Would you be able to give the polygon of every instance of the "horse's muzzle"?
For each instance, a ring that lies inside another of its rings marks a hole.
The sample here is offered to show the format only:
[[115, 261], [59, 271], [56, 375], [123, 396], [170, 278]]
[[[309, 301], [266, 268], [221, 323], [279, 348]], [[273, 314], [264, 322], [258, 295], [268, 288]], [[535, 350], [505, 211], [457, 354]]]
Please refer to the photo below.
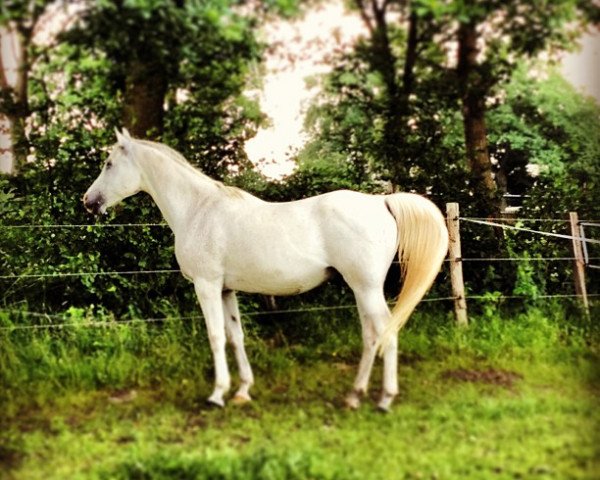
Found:
[[91, 214], [98, 215], [103, 213], [102, 208], [105, 202], [104, 196], [99, 195], [91, 197], [86, 193], [83, 199], [84, 206], [88, 212], [93, 213]]

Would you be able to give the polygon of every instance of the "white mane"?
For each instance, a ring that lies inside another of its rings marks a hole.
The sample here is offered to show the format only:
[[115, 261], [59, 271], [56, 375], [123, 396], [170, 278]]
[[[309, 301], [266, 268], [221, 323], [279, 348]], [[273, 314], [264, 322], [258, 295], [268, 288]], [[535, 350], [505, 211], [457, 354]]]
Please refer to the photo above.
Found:
[[132, 139], [136, 143], [152, 149], [154, 153], [173, 161], [187, 169], [190, 173], [199, 177], [204, 181], [208, 182], [213, 184], [230, 196], [235, 197], [242, 197], [246, 192], [236, 187], [228, 186], [219, 181], [212, 179], [190, 163], [183, 155], [172, 148], [164, 144], [148, 140]]

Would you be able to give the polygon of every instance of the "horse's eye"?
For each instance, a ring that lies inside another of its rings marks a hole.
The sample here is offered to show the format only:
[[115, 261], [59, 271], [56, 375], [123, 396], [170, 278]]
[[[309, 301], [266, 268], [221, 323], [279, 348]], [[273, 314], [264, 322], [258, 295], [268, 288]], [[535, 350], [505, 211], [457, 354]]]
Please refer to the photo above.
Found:
[[110, 161], [106, 163], [106, 168], [109, 169], [113, 166], [112, 162]]

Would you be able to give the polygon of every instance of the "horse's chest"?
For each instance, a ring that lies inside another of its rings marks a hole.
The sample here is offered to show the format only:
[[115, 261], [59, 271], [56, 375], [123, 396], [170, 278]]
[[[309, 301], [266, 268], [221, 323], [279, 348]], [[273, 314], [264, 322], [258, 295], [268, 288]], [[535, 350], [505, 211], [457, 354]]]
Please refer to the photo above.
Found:
[[175, 238], [175, 255], [183, 275], [190, 280], [202, 276], [218, 274], [222, 266], [223, 249], [217, 238], [212, 238], [206, 235], [198, 235], [194, 238], [186, 237]]

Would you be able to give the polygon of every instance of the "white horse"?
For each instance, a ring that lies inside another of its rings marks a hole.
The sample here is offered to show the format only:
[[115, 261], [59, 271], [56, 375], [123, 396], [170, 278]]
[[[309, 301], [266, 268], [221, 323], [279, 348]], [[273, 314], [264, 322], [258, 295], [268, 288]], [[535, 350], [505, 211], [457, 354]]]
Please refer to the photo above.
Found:
[[[107, 208], [140, 191], [150, 194], [175, 235], [175, 253], [183, 275], [193, 282], [205, 321], [215, 366], [215, 388], [208, 401], [224, 407], [224, 397], [230, 388], [230, 379], [225, 350], [226, 338], [232, 344], [239, 369], [240, 385], [234, 398], [235, 403], [249, 402], [253, 376], [245, 350], [235, 290], [272, 295], [294, 295], [310, 290], [323, 282], [335, 271], [339, 272], [354, 292], [362, 326], [363, 350], [353, 388], [346, 399], [347, 405], [356, 409], [367, 389], [372, 366], [378, 350], [382, 353], [384, 365], [383, 390], [378, 406], [387, 411], [398, 392], [397, 375], [397, 333], [431, 285], [440, 269], [448, 248], [448, 234], [443, 215], [431, 201], [414, 194], [371, 195], [349, 191], [338, 191], [288, 203], [268, 203], [239, 189], [226, 186], [208, 177], [193, 167], [177, 152], [163, 144], [131, 138], [123, 129], [100, 174], [83, 197], [85, 208], [95, 214], [105, 213]], [[390, 312], [383, 293], [384, 279], [397, 254], [400, 260], [403, 284], [395, 308]]]

